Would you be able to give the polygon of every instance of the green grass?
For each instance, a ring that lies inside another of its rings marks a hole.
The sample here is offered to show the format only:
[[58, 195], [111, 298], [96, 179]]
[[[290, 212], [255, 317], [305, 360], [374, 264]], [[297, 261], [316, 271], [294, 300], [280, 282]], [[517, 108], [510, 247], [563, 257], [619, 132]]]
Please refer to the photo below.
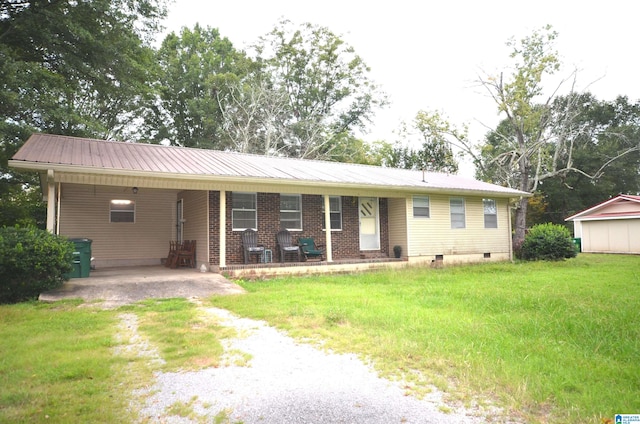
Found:
[[[223, 353], [219, 339], [234, 335], [232, 330], [217, 326], [192, 303], [182, 299], [148, 300], [116, 310], [102, 310], [97, 307], [87, 307], [79, 301], [61, 302], [50, 304], [33, 302], [14, 305], [0, 305], [0, 422], [59, 423], [79, 422], [104, 423], [136, 422], [136, 411], [129, 408], [135, 391], [151, 382], [153, 370], [160, 368], [166, 371], [199, 369], [219, 364]], [[120, 314], [134, 312], [138, 317], [138, 333], [159, 351], [163, 364], [158, 366], [136, 352], [116, 354], [117, 348], [129, 342], [116, 337], [120, 330]], [[180, 408], [177, 404], [166, 415], [182, 414], [189, 407]]]
[[[617, 413], [640, 412], [640, 256], [580, 255], [577, 259], [554, 263], [489, 264], [440, 269], [408, 269], [363, 274], [285, 278], [261, 282], [242, 282], [250, 294], [211, 298], [212, 303], [245, 316], [264, 319], [296, 336], [341, 352], [353, 352], [371, 360], [384, 376], [407, 379], [407, 391], [419, 395], [432, 383], [452, 394], [452, 400], [465, 402], [479, 398], [499, 404], [508, 414], [529, 422], [571, 423], [598, 422]], [[116, 353], [120, 344], [120, 314], [136, 313], [140, 335], [155, 347], [164, 361], [163, 370], [180, 370], [222, 365], [228, 360], [247, 362], [240, 352], [223, 352], [219, 340], [233, 335], [231, 330], [221, 328], [196, 305], [183, 299], [152, 300], [117, 310], [102, 310], [75, 302], [0, 305], [0, 422], [60, 423], [73, 422], [134, 422], [137, 414], [129, 409], [134, 390], [149, 383], [156, 365], [133, 353]], [[192, 414], [192, 404], [175, 404], [166, 413], [180, 416]], [[221, 412], [215, 422], [229, 422]]]
[[157, 346], [164, 361], [163, 371], [193, 370], [219, 366], [224, 351], [220, 339], [236, 335], [234, 331], [217, 325], [200, 312], [194, 304], [184, 299], [151, 299], [137, 304], [132, 310], [139, 315], [139, 331], [147, 336], [154, 346]]
[[455, 400], [467, 401], [478, 397], [496, 402], [510, 415], [532, 422], [582, 423], [597, 422], [618, 413], [640, 411], [640, 256], [582, 255], [576, 259], [560, 262], [489, 264], [440, 269], [410, 269], [351, 275], [283, 278], [259, 282], [242, 282], [249, 295], [213, 298], [212, 303], [242, 315], [266, 320], [300, 338], [323, 342], [325, 346], [341, 352], [354, 352], [372, 360], [380, 372], [386, 376], [408, 378], [410, 390], [420, 395], [430, 382], [451, 393]]
[[10, 306], [0, 306], [0, 422], [58, 423], [79, 422], [126, 422], [131, 420], [131, 415], [127, 410], [128, 394], [118, 389], [123, 381], [124, 360], [112, 354], [114, 317], [112, 313], [77, 307], [78, 302], [63, 302], [54, 304], [27, 303]]

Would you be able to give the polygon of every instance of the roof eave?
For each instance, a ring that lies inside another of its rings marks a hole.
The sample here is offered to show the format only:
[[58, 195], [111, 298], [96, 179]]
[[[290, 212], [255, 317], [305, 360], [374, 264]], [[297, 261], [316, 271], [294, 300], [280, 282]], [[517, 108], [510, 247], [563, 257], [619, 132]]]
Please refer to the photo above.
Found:
[[580, 217], [593, 215], [593, 213], [605, 207], [622, 199], [634, 202], [639, 202], [638, 199], [625, 195], [618, 195], [588, 208], [577, 213], [565, 219], [566, 221], [585, 220]]
[[369, 191], [397, 191], [405, 193], [443, 193], [457, 195], [464, 195], [487, 196], [512, 199], [533, 196], [529, 193], [517, 191], [507, 192], [454, 188], [433, 187], [426, 184], [422, 187], [413, 185], [409, 186], [335, 182], [316, 180], [303, 180], [259, 177], [249, 177], [197, 174], [185, 174], [149, 171], [140, 171], [105, 168], [99, 168], [39, 162], [32, 162], [17, 160], [9, 160], [7, 164], [11, 167], [40, 172], [52, 170], [56, 173], [120, 176], [131, 177], [169, 179], [178, 179], [186, 181], [231, 183], [242, 184], [250, 184], [255, 186], [278, 185], [298, 186], [302, 187], [314, 184], [329, 188], [362, 189]]

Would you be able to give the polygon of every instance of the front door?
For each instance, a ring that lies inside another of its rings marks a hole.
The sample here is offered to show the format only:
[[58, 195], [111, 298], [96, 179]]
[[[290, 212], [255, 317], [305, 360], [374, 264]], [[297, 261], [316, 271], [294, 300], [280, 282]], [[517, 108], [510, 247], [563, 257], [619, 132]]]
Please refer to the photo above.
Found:
[[378, 198], [360, 197], [359, 202], [360, 238], [360, 250], [379, 250], [380, 248], [379, 226], [378, 211]]
[[184, 228], [183, 209], [183, 199], [181, 199], [177, 201], [177, 209], [176, 214], [177, 218], [176, 227], [176, 239], [179, 243], [183, 241]]

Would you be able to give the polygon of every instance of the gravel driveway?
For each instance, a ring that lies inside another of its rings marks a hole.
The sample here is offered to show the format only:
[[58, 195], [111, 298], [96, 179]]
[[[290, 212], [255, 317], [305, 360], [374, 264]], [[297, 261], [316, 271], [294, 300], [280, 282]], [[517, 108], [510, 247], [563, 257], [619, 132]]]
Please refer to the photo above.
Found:
[[[231, 360], [229, 365], [195, 372], [157, 373], [155, 385], [149, 388], [140, 415], [145, 422], [179, 423], [202, 422], [214, 422], [216, 417], [228, 417], [224, 422], [252, 424], [318, 423], [483, 423], [487, 418], [473, 415], [473, 411], [445, 407], [441, 400], [442, 394], [435, 390], [422, 400], [406, 395], [400, 384], [379, 378], [373, 370], [353, 355], [327, 353], [308, 345], [298, 343], [283, 333], [259, 321], [237, 317], [224, 310], [206, 307], [205, 312], [213, 315], [221, 325], [236, 328], [240, 337], [226, 341], [227, 352], [240, 351], [251, 355], [251, 359], [237, 367]], [[197, 416], [195, 421], [168, 413], [169, 408], [178, 404], [190, 405]], [[135, 323], [130, 322], [128, 327], [135, 327]]]

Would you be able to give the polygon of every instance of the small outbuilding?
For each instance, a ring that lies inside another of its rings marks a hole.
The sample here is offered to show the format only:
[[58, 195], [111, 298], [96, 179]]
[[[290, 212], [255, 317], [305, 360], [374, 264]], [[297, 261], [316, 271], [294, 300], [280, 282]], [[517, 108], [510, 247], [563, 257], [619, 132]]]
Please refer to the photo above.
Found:
[[565, 219], [574, 223], [574, 237], [581, 239], [581, 251], [593, 253], [613, 253], [640, 254], [640, 196], [620, 194]]

